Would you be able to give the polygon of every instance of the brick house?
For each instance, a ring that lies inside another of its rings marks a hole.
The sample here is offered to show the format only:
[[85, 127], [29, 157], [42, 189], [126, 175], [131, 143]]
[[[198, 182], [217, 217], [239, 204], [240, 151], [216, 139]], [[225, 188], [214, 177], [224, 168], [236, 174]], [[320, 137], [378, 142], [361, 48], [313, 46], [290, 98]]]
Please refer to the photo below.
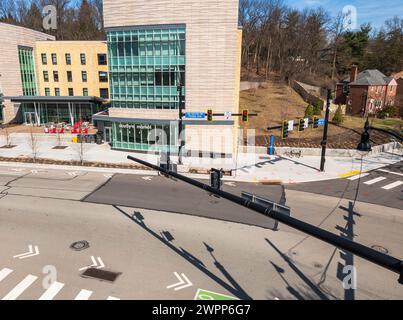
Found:
[[394, 77], [398, 85], [397, 90], [395, 102], [395, 104], [399, 109], [400, 118], [401, 117], [403, 117], [403, 71], [394, 75]]
[[344, 80], [337, 84], [335, 103], [346, 105], [346, 113], [352, 115], [358, 115], [365, 116], [375, 114], [389, 105], [394, 105], [395, 103], [397, 88], [397, 81], [392, 77], [388, 77], [386, 76], [378, 70], [366, 70], [358, 74], [358, 69], [356, 66], [352, 66], [350, 78]]

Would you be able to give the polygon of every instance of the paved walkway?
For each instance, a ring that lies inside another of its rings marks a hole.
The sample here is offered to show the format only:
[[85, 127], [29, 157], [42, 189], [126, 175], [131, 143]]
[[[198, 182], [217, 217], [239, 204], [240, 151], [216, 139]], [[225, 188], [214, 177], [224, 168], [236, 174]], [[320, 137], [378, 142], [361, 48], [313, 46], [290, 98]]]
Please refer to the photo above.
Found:
[[[347, 177], [374, 170], [401, 161], [403, 154], [403, 148], [359, 158], [353, 157], [327, 157], [325, 172], [318, 171], [320, 164], [320, 156], [306, 156], [299, 158], [294, 158], [241, 153], [237, 157], [230, 159], [190, 158], [184, 158], [184, 165], [179, 171], [188, 172], [190, 167], [205, 170], [215, 167], [234, 171], [232, 176], [225, 179], [230, 180], [250, 182], [280, 182], [290, 184], [304, 182], [326, 180]], [[111, 150], [109, 145], [84, 144], [83, 156], [85, 161], [98, 162], [104, 162], [116, 164], [125, 164], [132, 163], [126, 156], [131, 155], [156, 164], [158, 163], [159, 156], [141, 153]], [[37, 157], [58, 160], [80, 160], [80, 145], [71, 142], [71, 137], [67, 135], [63, 136], [61, 144], [68, 147], [62, 150], [53, 149], [58, 143], [56, 136], [43, 135], [37, 135]], [[0, 156], [7, 157], [32, 157], [32, 150], [28, 134], [13, 134], [10, 143], [17, 146], [11, 149], [0, 149]], [[0, 136], [0, 147], [6, 143], [5, 136]], [[116, 169], [103, 169], [99, 171], [117, 172]], [[178, 160], [173, 156], [173, 161]], [[134, 170], [127, 170], [128, 173]], [[90, 169], [94, 171], [99, 169]]]

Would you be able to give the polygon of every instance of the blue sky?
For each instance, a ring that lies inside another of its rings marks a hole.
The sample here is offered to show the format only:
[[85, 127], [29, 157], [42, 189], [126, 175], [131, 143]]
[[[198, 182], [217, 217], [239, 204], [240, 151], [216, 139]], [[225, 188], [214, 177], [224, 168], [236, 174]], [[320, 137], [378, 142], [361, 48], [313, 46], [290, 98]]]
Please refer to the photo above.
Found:
[[382, 26], [385, 20], [392, 18], [396, 15], [403, 19], [403, 0], [388, 0], [384, 1], [380, 0], [327, 0], [284, 0], [288, 5], [299, 9], [308, 8], [314, 8], [320, 6], [324, 8], [334, 16], [343, 9], [344, 6], [351, 5], [356, 7], [357, 11], [358, 26], [364, 23], [370, 22], [373, 27], [378, 28]]

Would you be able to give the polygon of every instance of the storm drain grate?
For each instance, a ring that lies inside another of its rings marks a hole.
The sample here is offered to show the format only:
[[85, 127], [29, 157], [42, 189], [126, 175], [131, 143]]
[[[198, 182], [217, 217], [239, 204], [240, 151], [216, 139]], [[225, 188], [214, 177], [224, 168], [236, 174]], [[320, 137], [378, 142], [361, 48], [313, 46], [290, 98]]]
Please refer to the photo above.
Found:
[[119, 272], [115, 272], [104, 270], [94, 268], [90, 268], [83, 272], [81, 276], [87, 278], [91, 278], [100, 280], [104, 281], [113, 282], [122, 274]]

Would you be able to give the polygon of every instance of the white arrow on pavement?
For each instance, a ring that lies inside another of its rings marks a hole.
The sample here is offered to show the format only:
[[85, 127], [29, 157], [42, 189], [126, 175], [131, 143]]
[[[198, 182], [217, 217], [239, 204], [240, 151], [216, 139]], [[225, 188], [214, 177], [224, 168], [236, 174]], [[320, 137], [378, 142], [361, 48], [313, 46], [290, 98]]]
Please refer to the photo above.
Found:
[[152, 177], [148, 177], [150, 176], [146, 177], [142, 177], [143, 180], [150, 181], [152, 180]]
[[68, 175], [73, 176], [77, 176], [77, 173], [75, 172], [69, 172]]
[[36, 170], [31, 170], [31, 173], [34, 174], [38, 174], [38, 171]]
[[225, 182], [224, 184], [228, 186], [235, 187], [236, 187], [236, 184], [233, 182]]
[[109, 179], [113, 177], [113, 174], [104, 174], [104, 177]]
[[29, 250], [28, 252], [17, 255], [12, 258], [15, 258], [24, 259], [39, 255], [40, 254], [38, 246], [28, 245]]
[[194, 285], [192, 283], [183, 272], [181, 275], [181, 276], [176, 272], [174, 272], [174, 274], [180, 282], [173, 284], [169, 286], [167, 286], [167, 290], [168, 289], [174, 288], [175, 291], [181, 290]]
[[100, 269], [105, 267], [105, 266], [101, 258], [102, 257], [97, 257], [97, 261], [94, 256], [91, 256], [92, 263], [93, 263], [92, 265], [83, 267], [78, 270], [80, 271], [85, 270], [91, 268], [95, 268]]

